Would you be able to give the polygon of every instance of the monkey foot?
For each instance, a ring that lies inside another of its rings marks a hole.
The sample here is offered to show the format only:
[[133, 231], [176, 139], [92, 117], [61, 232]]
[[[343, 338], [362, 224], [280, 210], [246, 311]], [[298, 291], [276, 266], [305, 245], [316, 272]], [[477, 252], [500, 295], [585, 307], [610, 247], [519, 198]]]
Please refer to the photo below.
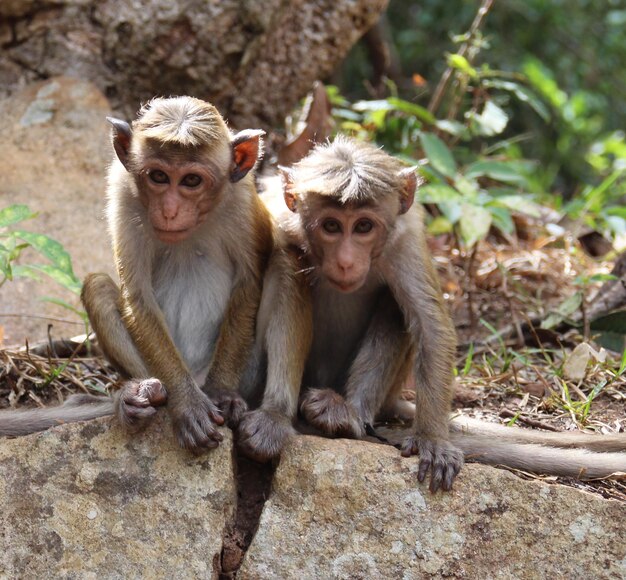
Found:
[[419, 463], [418, 480], [423, 483], [430, 468], [431, 476], [429, 488], [432, 493], [436, 492], [440, 487], [445, 491], [451, 490], [453, 482], [463, 465], [464, 459], [462, 451], [457, 448], [447, 441], [443, 440], [427, 439], [417, 435], [413, 435], [406, 438], [402, 445], [401, 452], [402, 456], [407, 457], [414, 455], [419, 455]]
[[174, 431], [177, 437], [180, 446], [195, 454], [199, 454], [209, 449], [216, 448], [224, 437], [216, 427], [224, 424], [224, 419], [216, 405], [198, 388], [194, 384], [194, 389], [187, 393], [184, 398], [175, 402], [170, 401], [170, 413], [172, 417]]
[[224, 418], [228, 426], [232, 429], [236, 428], [240, 421], [243, 415], [248, 409], [247, 403], [237, 391], [228, 389], [218, 388], [203, 389], [204, 391], [217, 407]]
[[363, 422], [359, 418], [355, 410], [341, 395], [330, 389], [310, 389], [303, 397], [300, 406], [301, 413], [309, 424], [331, 437], [362, 438], [365, 434]]
[[116, 399], [116, 415], [123, 426], [127, 429], [134, 432], [144, 429], [156, 413], [156, 407], [164, 405], [167, 400], [167, 393], [159, 380], [154, 378], [139, 381], [135, 380], [129, 381], [122, 387]]
[[295, 432], [290, 420], [285, 416], [279, 413], [259, 409], [243, 415], [236, 432], [236, 438], [237, 446], [243, 455], [257, 462], [265, 463], [279, 456], [286, 442]]

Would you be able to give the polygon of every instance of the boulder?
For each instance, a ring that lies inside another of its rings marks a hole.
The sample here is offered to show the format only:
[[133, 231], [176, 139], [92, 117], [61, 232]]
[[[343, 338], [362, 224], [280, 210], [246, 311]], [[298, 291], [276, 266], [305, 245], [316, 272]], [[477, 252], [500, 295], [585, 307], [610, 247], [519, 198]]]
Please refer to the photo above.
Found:
[[0, 441], [0, 576], [10, 578], [150, 578], [215, 577], [219, 566], [225, 524], [232, 519], [236, 500], [230, 431], [224, 429], [224, 442], [215, 450], [200, 457], [194, 457], [178, 447], [165, 414], [161, 414], [145, 433], [130, 437], [107, 418], [86, 423], [61, 426], [40, 434]]
[[522, 480], [506, 471], [478, 465], [465, 465], [451, 493], [430, 494], [426, 484], [417, 484], [417, 458], [403, 459], [394, 448], [365, 442], [322, 439], [308, 436], [295, 439], [286, 451], [275, 474], [270, 497], [264, 507], [257, 532], [240, 569], [239, 578], [445, 578], [626, 578], [626, 505], [566, 487]]
[[[13, 204], [26, 204], [39, 216], [15, 227], [48, 235], [61, 243], [73, 259], [75, 274], [82, 279], [89, 271], [103, 271], [113, 275], [113, 260], [103, 214], [105, 199], [105, 171], [113, 155], [106, 116], [111, 114], [108, 101], [93, 84], [66, 77], [59, 77], [31, 85], [10, 98], [0, 101], [0, 175], [0, 209]], [[31, 343], [46, 337], [48, 323], [54, 324], [53, 334], [56, 338], [73, 336], [85, 331], [80, 318], [64, 308], [36, 300], [45, 296], [62, 299], [75, 307], [80, 307], [79, 297], [42, 275], [41, 282], [22, 278], [4, 284], [1, 289], [0, 327], [4, 327], [4, 345], [24, 344], [26, 337]], [[22, 253], [22, 263], [47, 263], [46, 259], [31, 251]], [[69, 320], [69, 324], [58, 323], [58, 319]], [[41, 319], [36, 316], [52, 318], [57, 320]]]
[[153, 0], [138, 2], [120, 2], [116, 0], [4, 0], [0, 5], [0, 95], [9, 94], [25, 82], [64, 74], [93, 81], [117, 107], [128, 115], [134, 114], [140, 102], [156, 95], [190, 94], [213, 102], [237, 128], [282, 126], [285, 117], [311, 88], [315, 80], [329, 77], [353, 45], [376, 21], [387, 5], [387, 0], [222, 0]]

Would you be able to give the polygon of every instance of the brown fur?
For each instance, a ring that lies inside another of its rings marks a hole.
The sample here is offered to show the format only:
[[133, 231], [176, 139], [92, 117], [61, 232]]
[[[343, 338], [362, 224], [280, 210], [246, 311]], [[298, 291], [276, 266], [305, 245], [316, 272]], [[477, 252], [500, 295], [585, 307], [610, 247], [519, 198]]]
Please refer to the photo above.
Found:
[[[421, 207], [411, 206], [416, 184], [414, 175], [380, 150], [366, 144], [339, 137], [334, 143], [318, 148], [286, 174], [284, 195], [287, 207], [294, 213], [276, 211], [275, 199], [268, 199], [283, 230], [282, 246], [298, 248], [299, 261], [281, 264], [303, 281], [288, 292], [277, 277], [290, 277], [279, 269], [269, 272], [267, 285], [276, 285], [273, 293], [280, 301], [263, 300], [260, 316], [283, 317], [266, 341], [282, 350], [287, 343], [282, 333], [309, 335], [310, 350], [284, 349], [291, 369], [303, 368], [301, 381], [288, 380], [267, 390], [260, 410], [246, 414], [239, 428], [240, 449], [251, 457], [266, 460], [275, 457], [293, 431], [289, 429], [296, 416], [294, 405], [275, 406], [272, 402], [282, 397], [292, 401], [301, 388], [300, 409], [304, 420], [327, 436], [363, 437], [366, 426], [379, 417], [406, 416], [409, 409], [416, 408], [412, 428], [402, 444], [402, 455], [420, 455], [418, 478], [422, 481], [430, 469], [432, 490], [449, 489], [466, 456], [477, 461], [575, 477], [599, 477], [626, 470], [626, 453], [593, 453], [584, 449], [560, 450], [543, 446], [584, 447], [599, 451], [626, 451], [626, 437], [595, 438], [537, 434], [475, 424], [459, 427], [455, 419], [452, 436], [449, 431], [456, 339], [453, 325], [446, 308], [426, 245]], [[400, 390], [410, 376], [416, 385], [416, 406], [399, 399]], [[312, 325], [305, 310], [289, 305], [289, 299], [311, 303]], [[360, 235], [357, 227], [365, 220], [366, 227]]]
[[[106, 356], [126, 376], [138, 379], [156, 377], [168, 391], [168, 406], [180, 445], [194, 452], [217, 446], [222, 437], [217, 427], [227, 420], [234, 425], [247, 406], [237, 393], [244, 366], [254, 344], [256, 312], [261, 298], [263, 276], [273, 244], [272, 220], [256, 193], [252, 171], [262, 150], [261, 131], [249, 130], [232, 135], [214, 106], [190, 97], [155, 99], [142, 108], [132, 126], [113, 118], [113, 146], [117, 156], [109, 171], [108, 204], [107, 214], [120, 286], [104, 274], [89, 274], [84, 283], [82, 299]], [[149, 419], [154, 410], [145, 405], [146, 397], [129, 387], [116, 402], [119, 420], [133, 428]], [[64, 420], [61, 407], [54, 415]]]

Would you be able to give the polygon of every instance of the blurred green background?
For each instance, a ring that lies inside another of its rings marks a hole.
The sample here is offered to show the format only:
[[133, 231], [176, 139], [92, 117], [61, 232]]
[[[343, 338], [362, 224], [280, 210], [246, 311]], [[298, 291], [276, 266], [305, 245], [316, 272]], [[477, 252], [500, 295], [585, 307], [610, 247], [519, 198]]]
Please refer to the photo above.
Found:
[[[430, 185], [422, 191], [422, 201], [436, 204], [441, 212], [430, 229], [455, 231], [467, 246], [482, 238], [492, 225], [511, 233], [510, 210], [538, 211], [529, 201], [557, 209], [563, 215], [578, 220], [622, 246], [626, 237], [626, 99], [626, 2], [619, 0], [532, 0], [458, 1], [452, 2], [391, 0], [388, 11], [376, 32], [388, 43], [390, 59], [383, 79], [378, 78], [376, 47], [367, 37], [356, 46], [334, 79], [338, 89], [330, 88], [338, 128], [374, 140], [408, 159], [429, 159], [421, 168]], [[433, 107], [432, 95], [447, 68], [452, 75], [440, 102]], [[481, 5], [487, 12], [479, 27], [472, 31], [472, 24]], [[472, 219], [462, 217], [468, 209]]]

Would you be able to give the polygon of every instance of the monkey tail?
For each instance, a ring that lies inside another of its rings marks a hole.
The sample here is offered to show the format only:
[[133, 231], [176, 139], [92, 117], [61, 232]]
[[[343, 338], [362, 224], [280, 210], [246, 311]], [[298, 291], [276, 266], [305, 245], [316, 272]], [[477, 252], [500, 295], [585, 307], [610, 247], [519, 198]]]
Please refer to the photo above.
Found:
[[63, 405], [55, 407], [38, 409], [0, 412], [0, 436], [21, 436], [45, 430], [61, 424], [88, 420], [114, 414], [114, 403], [112, 398], [78, 394], [69, 397]]
[[549, 432], [503, 426], [463, 416], [453, 417], [450, 424], [451, 432], [470, 435], [480, 435], [511, 443], [546, 445], [547, 446], [562, 448], [583, 448], [600, 453], [613, 452], [626, 452], [626, 434], [602, 435], [555, 432]]
[[594, 479], [615, 476], [619, 479], [626, 479], [626, 453], [607, 452], [599, 453], [586, 449], [572, 448], [556, 448], [538, 444], [503, 441], [490, 435], [463, 433], [452, 433], [451, 441], [463, 451], [467, 460], [494, 465], [500, 465], [531, 472], [581, 479]]

